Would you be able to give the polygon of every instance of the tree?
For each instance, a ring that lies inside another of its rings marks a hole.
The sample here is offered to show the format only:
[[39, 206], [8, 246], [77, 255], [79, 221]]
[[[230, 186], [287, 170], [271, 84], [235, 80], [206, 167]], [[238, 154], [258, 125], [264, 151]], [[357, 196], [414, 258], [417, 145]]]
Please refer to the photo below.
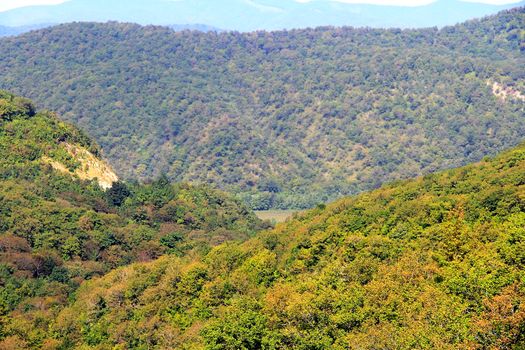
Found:
[[120, 207], [124, 202], [131, 194], [127, 186], [122, 182], [118, 181], [113, 183], [111, 187], [107, 190], [106, 195], [108, 202], [112, 205]]

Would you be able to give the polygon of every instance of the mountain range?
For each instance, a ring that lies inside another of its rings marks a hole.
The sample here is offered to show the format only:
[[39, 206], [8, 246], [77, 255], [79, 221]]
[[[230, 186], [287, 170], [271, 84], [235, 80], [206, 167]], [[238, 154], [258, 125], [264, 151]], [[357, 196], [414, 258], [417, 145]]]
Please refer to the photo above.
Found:
[[37, 24], [33, 25], [28, 25], [13, 27], [5, 26], [1, 26], [0, 24], [0, 37], [9, 36], [15, 36], [33, 30], [35, 30], [47, 27], [52, 26], [51, 24]]
[[458, 0], [438, 0], [426, 5], [410, 7], [343, 3], [330, 0], [299, 1], [293, 0], [182, 0], [175, 1], [163, 0], [128, 0], [124, 2], [119, 0], [70, 0], [58, 5], [23, 7], [0, 13], [0, 25], [9, 26], [38, 25], [42, 23], [65, 23], [75, 21], [93, 21], [104, 22], [109, 20], [138, 23], [145, 25], [152, 24], [163, 25], [200, 23], [225, 30], [250, 31], [263, 29], [270, 30], [301, 28], [321, 26], [390, 27], [410, 28], [452, 25], [469, 19], [482, 17], [506, 9], [524, 4], [524, 2], [504, 5], [494, 5], [483, 3], [466, 2]]

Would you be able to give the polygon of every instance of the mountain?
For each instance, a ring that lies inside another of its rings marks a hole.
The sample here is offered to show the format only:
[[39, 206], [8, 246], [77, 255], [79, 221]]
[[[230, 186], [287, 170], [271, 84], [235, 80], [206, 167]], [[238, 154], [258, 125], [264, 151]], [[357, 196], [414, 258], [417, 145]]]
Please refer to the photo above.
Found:
[[19, 344], [21, 349], [30, 348], [89, 349], [456, 349], [520, 349], [524, 347], [525, 305], [525, 144], [496, 156], [465, 167], [387, 185], [377, 190], [337, 201], [301, 214], [272, 230], [263, 232], [243, 243], [228, 243], [214, 248], [206, 254], [180, 257], [164, 256], [152, 262], [136, 264], [115, 270], [102, 277], [85, 282], [71, 298], [68, 307], [60, 310], [34, 301], [18, 311], [7, 327], [9, 336], [0, 345]]
[[125, 179], [151, 179], [164, 173], [174, 180], [209, 184], [236, 193], [253, 208], [305, 208], [349, 194], [377, 187], [385, 181], [410, 177], [479, 160], [484, 156], [518, 144], [525, 132], [523, 95], [525, 91], [523, 68], [525, 8], [521, 8], [444, 29], [394, 30], [335, 28], [331, 27], [288, 31], [247, 33], [229, 32], [224, 33], [174, 32], [164, 27], [114, 23], [77, 23], [57, 26], [0, 41], [0, 87], [31, 98], [41, 107], [58, 111], [62, 118], [78, 125], [97, 140], [120, 176]]
[[[15, 27], [0, 26], [0, 37], [10, 36], [14, 36], [22, 34], [30, 31], [44, 28], [54, 26], [51, 24], [38, 24], [34, 25], [31, 25]], [[212, 32], [210, 31], [218, 32], [222, 31], [221, 29], [214, 27], [201, 24], [175, 24], [173, 25], [169, 25], [168, 27], [176, 31], [191, 30], [205, 32]]]
[[13, 27], [1, 26], [0, 24], [0, 37], [9, 36], [13, 36], [17, 35], [34, 30], [40, 29], [43, 28], [50, 26], [51, 25], [42, 24], [38, 24], [36, 25], [32, 25]]
[[75, 21], [93, 21], [104, 22], [108, 20], [146, 24], [168, 25], [174, 23], [200, 23], [228, 30], [249, 31], [264, 29], [271, 30], [312, 27], [329, 25], [338, 26], [396, 27], [405, 28], [426, 27], [452, 25], [469, 19], [483, 17], [514, 6], [525, 5], [523, 1], [519, 3], [504, 5], [494, 5], [454, 0], [438, 0], [425, 6], [408, 7], [404, 6], [384, 6], [360, 4], [352, 4], [328, 0], [303, 1], [289, 0], [179, 0], [175, 1], [157, 0], [129, 0], [125, 2], [117, 0], [72, 0], [53, 6], [29, 6], [0, 13], [0, 25], [16, 26], [43, 23], [63, 23]]
[[[23, 327], [21, 314], [32, 309], [37, 317], [46, 316], [38, 312], [63, 307], [82, 282], [104, 274], [117, 267], [140, 261], [152, 260], [164, 254], [180, 255], [209, 251], [211, 247], [229, 240], [245, 240], [261, 229], [269, 226], [262, 223], [244, 206], [224, 193], [205, 188], [179, 184], [172, 185], [163, 177], [144, 185], [120, 183], [108, 164], [102, 160], [99, 147], [84, 134], [74, 127], [61, 121], [52, 112], [38, 112], [29, 100], [0, 91], [0, 220], [0, 341], [13, 334], [11, 327]], [[26, 330], [29, 337], [38, 335], [32, 330]], [[13, 349], [2, 342], [0, 349]]]

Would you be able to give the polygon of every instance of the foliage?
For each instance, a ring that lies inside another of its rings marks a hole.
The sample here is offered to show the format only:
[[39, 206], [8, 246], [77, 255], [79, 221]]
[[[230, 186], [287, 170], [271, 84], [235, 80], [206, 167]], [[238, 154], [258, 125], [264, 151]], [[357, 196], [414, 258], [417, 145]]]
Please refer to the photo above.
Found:
[[83, 283], [68, 306], [48, 319], [51, 331], [32, 323], [41, 338], [18, 334], [18, 339], [37, 346], [46, 342], [57, 342], [61, 348], [134, 349], [376, 349], [518, 349], [524, 348], [525, 302], [524, 246], [525, 241], [525, 144], [493, 158], [486, 158], [480, 163], [411, 180], [392, 183], [374, 191], [351, 197], [295, 215], [292, 219], [243, 243], [225, 243], [199, 255], [164, 256], [152, 262], [136, 264], [115, 270], [101, 278]]
[[42, 320], [42, 327], [84, 280], [100, 276], [114, 268], [138, 261], [148, 261], [169, 253], [183, 254], [192, 250], [206, 252], [213, 246], [228, 240], [245, 240], [264, 226], [247, 208], [226, 194], [200, 186], [190, 186], [186, 184], [170, 184], [165, 177], [144, 185], [117, 182], [105, 193], [94, 180], [84, 181], [53, 169], [48, 162], [53, 161], [74, 165], [77, 161], [66, 150], [66, 144], [73, 144], [98, 153], [98, 147], [81, 132], [47, 112], [37, 112], [28, 100], [0, 91], [0, 208], [0, 339], [26, 334], [31, 345], [43, 336], [40, 331], [30, 329], [26, 323], [31, 319]]
[[330, 27], [272, 32], [236, 33], [174, 32], [167, 28], [113, 23], [78, 23], [59, 26], [0, 40], [0, 86], [35, 99], [39, 105], [58, 111], [67, 121], [73, 121], [96, 138], [120, 174], [126, 178], [149, 179], [165, 173], [172, 179], [212, 184], [237, 194], [254, 209], [282, 208], [308, 208], [341, 196], [377, 187], [384, 182], [463, 165], [517, 144], [525, 133], [522, 101], [509, 99], [502, 101], [492, 94], [491, 81], [524, 93], [524, 8], [519, 8], [490, 17], [440, 29], [396, 30], [337, 28]]

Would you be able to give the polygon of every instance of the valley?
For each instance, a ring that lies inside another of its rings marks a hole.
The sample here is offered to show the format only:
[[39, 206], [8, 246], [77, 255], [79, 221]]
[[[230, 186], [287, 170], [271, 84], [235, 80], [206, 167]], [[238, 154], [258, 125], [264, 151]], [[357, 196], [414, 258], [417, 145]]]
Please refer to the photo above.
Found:
[[255, 211], [255, 213], [259, 219], [264, 220], [262, 221], [267, 220], [271, 222], [277, 223], [281, 223], [292, 217], [295, 214], [299, 212], [295, 210], [267, 210], [265, 211]]
[[[0, 117], [0, 350], [286, 350], [456, 350], [521, 350], [525, 343], [525, 7], [517, 7], [486, 17], [440, 28], [415, 29], [326, 27], [272, 31], [241, 32], [218, 30], [208, 22], [178, 32], [167, 27], [116, 22], [72, 22], [0, 39]], [[71, 0], [52, 7], [27, 7], [1, 12], [0, 16], [35, 13], [36, 19], [95, 6], [98, 2]], [[242, 2], [242, 6], [268, 11], [271, 2]], [[156, 5], [166, 8], [192, 6], [186, 0]], [[459, 4], [454, 0], [444, 4], [459, 9], [484, 4]], [[128, 15], [146, 3], [132, 0]], [[327, 6], [325, 0], [292, 6]], [[443, 0], [427, 6], [441, 8]], [[215, 7], [207, 1], [193, 4]]]

